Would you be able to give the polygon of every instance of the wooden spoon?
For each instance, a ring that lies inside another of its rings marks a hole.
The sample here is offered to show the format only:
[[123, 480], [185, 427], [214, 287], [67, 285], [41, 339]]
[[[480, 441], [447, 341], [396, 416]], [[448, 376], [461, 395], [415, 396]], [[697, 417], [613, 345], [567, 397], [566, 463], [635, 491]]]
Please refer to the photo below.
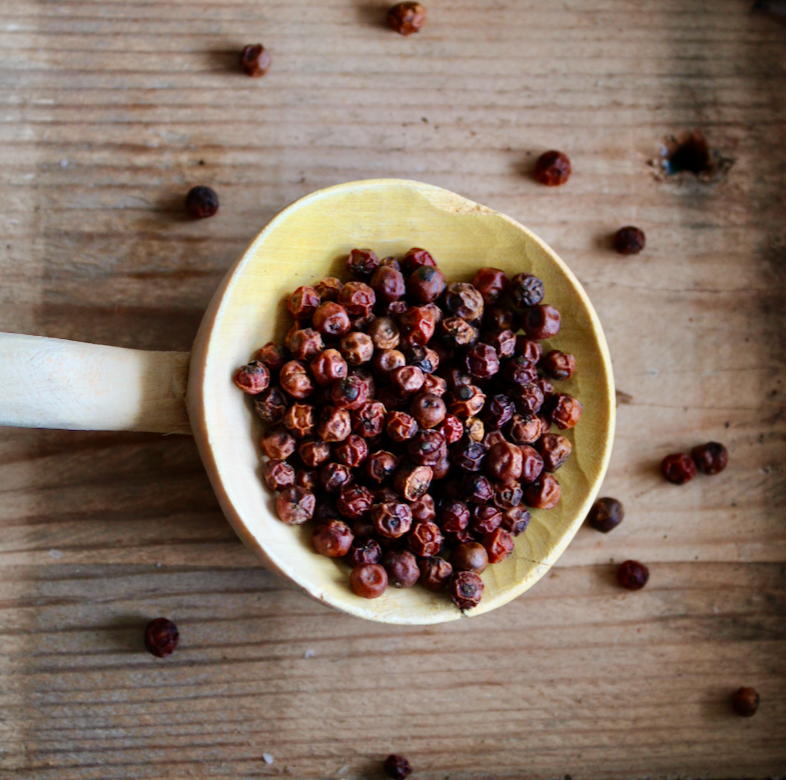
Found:
[[480, 606], [464, 614], [478, 615], [501, 606], [531, 587], [560, 556], [582, 523], [598, 491], [610, 457], [615, 421], [614, 388], [609, 354], [598, 317], [578, 281], [559, 257], [534, 234], [508, 217], [434, 186], [406, 180], [372, 180], [343, 184], [313, 193], [288, 206], [267, 225], [224, 278], [204, 317], [190, 357], [185, 353], [146, 352], [11, 334], [0, 334], [0, 425], [95, 430], [131, 430], [194, 434], [210, 480], [230, 524], [267, 567], [316, 599], [351, 615], [397, 624], [429, 624], [456, 619], [462, 615], [445, 594], [435, 594], [418, 587], [404, 590], [390, 589], [380, 599], [364, 600], [349, 590], [347, 566], [312, 551], [309, 527], [288, 527], [276, 518], [273, 499], [260, 478], [260, 425], [246, 397], [233, 384], [232, 375], [265, 341], [282, 339], [288, 324], [283, 298], [299, 285], [316, 283], [325, 276], [344, 276], [344, 259], [353, 247], [371, 247], [381, 256], [401, 256], [412, 246], [423, 246], [433, 254], [449, 281], [470, 281], [479, 266], [495, 266], [512, 275], [527, 270], [543, 279], [548, 299], [562, 313], [562, 328], [552, 346], [576, 355], [577, 374], [559, 386], [580, 399], [585, 408], [579, 425], [566, 434], [573, 444], [573, 455], [558, 473], [563, 499], [555, 509], [534, 512], [528, 531], [517, 539], [515, 552], [503, 563], [488, 567], [482, 577], [486, 587]]

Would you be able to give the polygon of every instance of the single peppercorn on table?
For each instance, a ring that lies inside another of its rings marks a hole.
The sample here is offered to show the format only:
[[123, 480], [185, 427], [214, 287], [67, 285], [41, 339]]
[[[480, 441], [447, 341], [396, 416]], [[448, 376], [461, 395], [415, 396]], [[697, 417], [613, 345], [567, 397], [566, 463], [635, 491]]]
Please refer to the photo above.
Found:
[[[358, 597], [348, 586], [347, 574], [336, 561], [317, 554], [330, 546], [320, 537], [312, 543], [308, 529], [281, 524], [273, 497], [259, 478], [259, 420], [232, 380], [238, 367], [269, 340], [280, 342], [289, 322], [274, 315], [296, 286], [309, 285], [339, 274], [337, 267], [373, 224], [376, 232], [371, 242], [387, 255], [403, 254], [413, 245], [427, 245], [452, 279], [476, 275], [478, 257], [487, 255], [511, 277], [525, 270], [543, 280], [550, 301], [563, 313], [559, 345], [575, 356], [582, 369], [563, 388], [581, 398], [585, 411], [580, 425], [566, 432], [573, 440], [573, 456], [560, 471], [563, 492], [560, 501], [530, 500], [526, 503], [551, 511], [535, 511], [528, 530], [518, 540], [513, 554], [486, 575], [484, 599], [467, 614], [478, 615], [506, 603], [535, 583], [560, 556], [581, 525], [597, 493], [610, 456], [614, 429], [614, 394], [609, 355], [598, 318], [577, 280], [563, 263], [541, 240], [511, 219], [440, 188], [409, 181], [375, 180], [340, 185], [315, 193], [292, 204], [268, 224], [226, 276], [205, 315], [189, 361], [183, 355], [147, 353], [10, 335], [0, 335], [0, 373], [9, 378], [0, 388], [0, 424], [83, 429], [107, 428], [184, 432], [184, 404], [188, 405], [188, 419], [221, 506], [238, 534], [268, 568], [322, 602], [355, 616], [386, 622], [415, 625], [456, 619], [462, 615], [442, 594], [421, 590], [392, 589], [373, 601]], [[262, 443], [268, 456], [281, 457], [273, 428]], [[238, 381], [247, 385], [255, 381], [253, 365]], [[423, 381], [421, 369], [401, 366], [390, 375], [415, 370]], [[38, 380], [43, 366], [51, 379], [43, 386]], [[408, 497], [407, 488], [393, 484], [401, 496]], [[406, 478], [406, 469], [398, 470], [395, 478]], [[300, 365], [292, 360], [282, 370]], [[354, 294], [350, 283], [341, 290]]]

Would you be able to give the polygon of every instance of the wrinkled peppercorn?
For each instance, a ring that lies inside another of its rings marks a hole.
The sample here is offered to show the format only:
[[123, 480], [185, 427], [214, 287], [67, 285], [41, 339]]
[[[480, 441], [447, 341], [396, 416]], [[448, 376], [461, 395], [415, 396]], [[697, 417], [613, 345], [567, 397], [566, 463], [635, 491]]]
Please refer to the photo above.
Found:
[[360, 378], [356, 375], [350, 374], [348, 377], [334, 382], [331, 388], [330, 397], [335, 407], [339, 409], [354, 410], [361, 408], [368, 401], [368, 385]]
[[301, 439], [314, 433], [316, 429], [316, 422], [315, 407], [311, 405], [295, 403], [288, 409], [283, 421], [285, 426], [296, 438]]
[[485, 423], [493, 428], [497, 429], [501, 428], [505, 425], [513, 418], [515, 411], [515, 405], [506, 395], [500, 394], [495, 394], [485, 404], [481, 415]]
[[278, 345], [273, 342], [269, 342], [260, 348], [255, 355], [254, 359], [265, 364], [271, 373], [278, 372], [290, 358], [285, 347]]
[[520, 505], [523, 499], [523, 490], [521, 486], [518, 482], [500, 482], [493, 485], [494, 495], [493, 501], [495, 505], [502, 510], [514, 507]]
[[418, 563], [420, 571], [420, 577], [419, 581], [422, 586], [431, 591], [438, 591], [444, 589], [448, 583], [453, 573], [453, 569], [450, 563], [444, 559], [435, 555], [430, 557], [420, 559]]
[[314, 390], [314, 384], [308, 372], [307, 366], [303, 361], [295, 360], [291, 360], [282, 367], [279, 378], [280, 385], [285, 392], [293, 398], [302, 400], [310, 395]]
[[240, 55], [240, 67], [243, 72], [250, 77], [260, 77], [266, 74], [271, 64], [271, 57], [268, 51], [260, 44], [245, 46]]
[[554, 379], [560, 380], [569, 379], [573, 374], [575, 370], [575, 359], [573, 355], [561, 351], [553, 350], [545, 355], [542, 361], [542, 367], [548, 376]]
[[416, 304], [421, 305], [433, 302], [442, 294], [446, 286], [444, 275], [439, 269], [433, 266], [420, 266], [408, 278], [406, 284], [407, 293]]
[[402, 366], [391, 371], [389, 376], [390, 384], [393, 389], [399, 396], [404, 397], [413, 395], [417, 393], [422, 389], [424, 381], [424, 375], [422, 370], [415, 366]]
[[329, 493], [334, 494], [338, 494], [343, 487], [348, 485], [353, 482], [354, 476], [350, 468], [341, 464], [334, 462], [329, 462], [320, 468], [319, 475], [320, 481], [324, 490]]
[[376, 301], [376, 296], [372, 288], [363, 282], [352, 281], [345, 284], [340, 291], [338, 298], [338, 303], [343, 306], [348, 314], [354, 317], [362, 317], [369, 314]]
[[487, 452], [486, 448], [480, 443], [468, 438], [464, 438], [452, 447], [450, 451], [450, 459], [453, 464], [464, 471], [469, 472], [475, 472], [480, 471], [486, 458]]
[[461, 418], [473, 417], [479, 414], [483, 407], [486, 396], [480, 389], [472, 385], [462, 385], [451, 391], [448, 397], [447, 408], [451, 414]]
[[374, 563], [362, 563], [355, 566], [350, 575], [350, 587], [355, 594], [363, 598], [371, 599], [381, 597], [388, 586], [388, 578], [387, 573], [381, 565]]
[[263, 477], [267, 485], [271, 490], [280, 491], [285, 489], [293, 485], [295, 481], [295, 470], [290, 464], [283, 460], [279, 459], [271, 458], [264, 464], [263, 471]]
[[573, 428], [579, 421], [582, 411], [582, 405], [578, 400], [569, 395], [561, 393], [556, 393], [549, 399], [548, 410], [548, 414], [551, 420], [558, 428], [563, 429]]
[[431, 348], [417, 345], [412, 347], [407, 346], [405, 352], [408, 364], [420, 368], [424, 373], [424, 382], [425, 380], [425, 375], [431, 374], [436, 371], [439, 365], [439, 358], [437, 353]]
[[507, 275], [499, 269], [488, 267], [482, 267], [477, 272], [472, 282], [472, 286], [476, 288], [483, 298], [486, 304], [491, 304], [497, 301], [504, 292], [509, 282]]
[[535, 166], [534, 175], [536, 180], [540, 183], [544, 185], [553, 187], [562, 185], [567, 182], [571, 174], [571, 164], [569, 158], [564, 154], [558, 151], [552, 150], [543, 153], [538, 159]]
[[487, 552], [489, 564], [494, 564], [498, 563], [506, 559], [513, 551], [515, 544], [512, 535], [507, 531], [501, 528], [497, 528], [484, 536], [482, 543]]
[[176, 625], [171, 621], [166, 618], [160, 617], [150, 621], [146, 626], [144, 632], [144, 644], [148, 652], [157, 657], [162, 658], [167, 657], [175, 651], [179, 642], [179, 631]]
[[370, 278], [380, 266], [380, 262], [378, 257], [371, 249], [352, 249], [348, 257], [346, 264], [347, 268], [351, 275], [357, 279], [364, 280]]
[[376, 540], [367, 536], [359, 538], [353, 527], [354, 538], [346, 557], [348, 563], [354, 566], [362, 564], [374, 564], [379, 562], [382, 554], [380, 545]]
[[414, 523], [407, 537], [407, 543], [411, 552], [417, 556], [422, 557], [428, 557], [437, 555], [442, 547], [442, 536], [439, 528], [435, 523], [427, 521], [420, 521]]
[[520, 480], [522, 485], [534, 482], [540, 477], [544, 469], [544, 460], [538, 451], [530, 445], [523, 444], [517, 446], [522, 456], [522, 468]]
[[691, 450], [691, 455], [698, 471], [706, 475], [716, 475], [725, 469], [728, 463], [728, 452], [725, 446], [716, 442], [708, 442], [708, 443], [695, 447]]
[[561, 495], [561, 489], [559, 483], [551, 474], [542, 473], [540, 479], [523, 487], [524, 491], [524, 501], [527, 506], [535, 508], [548, 509], [553, 508], [559, 502]]
[[336, 461], [351, 468], [359, 467], [368, 457], [369, 449], [365, 439], [356, 434], [350, 434], [345, 440], [335, 446], [334, 451]]
[[368, 334], [372, 340], [373, 344], [376, 349], [381, 351], [388, 350], [393, 350], [399, 345], [400, 339], [400, 334], [399, 329], [394, 320], [388, 317], [378, 317], [369, 327]]
[[531, 518], [529, 511], [524, 506], [520, 505], [519, 506], [511, 507], [503, 511], [502, 522], [500, 527], [510, 533], [515, 537], [526, 531], [528, 525]]
[[411, 416], [403, 412], [396, 411], [388, 412], [385, 430], [388, 436], [393, 440], [399, 442], [411, 439], [418, 433], [418, 422]]
[[497, 354], [500, 359], [507, 359], [515, 356], [517, 340], [515, 335], [511, 329], [504, 329], [502, 330], [495, 330], [487, 332], [481, 336], [482, 341], [495, 349]]
[[447, 446], [444, 438], [438, 430], [430, 429], [426, 429], [418, 432], [409, 442], [407, 446], [407, 451], [410, 459], [418, 466], [431, 466], [447, 455]]
[[418, 267], [425, 266], [436, 266], [435, 260], [426, 250], [419, 248], [411, 248], [405, 255], [401, 262], [401, 268], [405, 274], [410, 274], [415, 271]]
[[479, 329], [459, 317], [450, 317], [442, 320], [439, 327], [439, 339], [446, 348], [453, 350], [471, 346], [477, 343], [480, 336]]
[[389, 550], [384, 555], [381, 562], [387, 573], [390, 585], [399, 588], [409, 588], [414, 586], [420, 577], [420, 572], [415, 555], [407, 551], [401, 550]]
[[337, 506], [341, 515], [352, 520], [358, 520], [369, 514], [373, 501], [373, 496], [371, 492], [368, 488], [354, 484], [341, 487], [337, 501]]
[[450, 445], [459, 441], [462, 437], [464, 433], [464, 426], [460, 419], [454, 415], [448, 414], [443, 421], [437, 428], [443, 435], [447, 444]]
[[690, 481], [696, 476], [697, 470], [695, 463], [691, 456], [685, 453], [677, 453], [666, 456], [661, 463], [661, 472], [665, 479], [673, 484], [682, 485]]
[[496, 350], [492, 346], [481, 343], [471, 348], [468, 352], [466, 358], [466, 363], [468, 371], [473, 378], [483, 380], [488, 379], [498, 372], [500, 368], [500, 363]]
[[352, 430], [364, 438], [372, 438], [381, 434], [385, 424], [386, 412], [385, 406], [380, 401], [367, 401], [363, 406], [351, 412]]
[[504, 379], [517, 385], [525, 385], [533, 383], [537, 377], [537, 371], [536, 366], [520, 355], [518, 355], [504, 365], [503, 375]]
[[332, 406], [325, 406], [320, 410], [317, 426], [317, 432], [320, 438], [325, 442], [337, 442], [345, 440], [351, 433], [352, 427], [350, 415], [349, 411]]
[[273, 386], [254, 397], [254, 408], [259, 418], [265, 422], [272, 424], [278, 423], [282, 421], [286, 412], [287, 406], [287, 398], [278, 386]]
[[311, 318], [321, 302], [320, 296], [315, 288], [308, 286], [301, 286], [294, 291], [286, 300], [286, 305], [291, 316], [297, 320], [306, 320]]
[[368, 362], [372, 357], [374, 353], [374, 345], [370, 336], [366, 334], [358, 332], [351, 332], [342, 337], [340, 344], [340, 348], [341, 354], [348, 364], [355, 366]]
[[477, 417], [469, 417], [464, 420], [465, 435], [471, 440], [482, 443], [485, 437], [485, 426], [482, 420]]
[[618, 500], [609, 497], [605, 497], [597, 500], [591, 509], [587, 517], [587, 521], [591, 527], [603, 533], [608, 533], [619, 525], [624, 518], [624, 509], [622, 504]]
[[646, 239], [644, 232], [638, 228], [633, 226], [627, 226], [619, 229], [614, 236], [614, 248], [619, 254], [626, 255], [632, 255], [640, 253], [645, 247]]
[[315, 497], [312, 492], [296, 486], [292, 486], [281, 492], [277, 498], [276, 503], [277, 514], [282, 521], [289, 525], [300, 525], [311, 519], [315, 508]]
[[549, 472], [554, 472], [560, 468], [568, 458], [572, 451], [572, 444], [567, 438], [558, 434], [544, 434], [534, 445], [543, 460], [543, 468]]
[[749, 687], [741, 687], [732, 694], [731, 701], [732, 708], [736, 714], [742, 717], [751, 717], [756, 714], [760, 701], [760, 697], [756, 689]]
[[294, 483], [295, 485], [313, 493], [321, 487], [318, 471], [310, 469], [299, 469], [295, 471], [295, 478]]
[[444, 402], [439, 396], [428, 393], [421, 393], [414, 398], [410, 408], [410, 412], [420, 427], [426, 429], [435, 428], [441, 424], [444, 420], [446, 415], [446, 407]]
[[515, 333], [520, 328], [520, 315], [516, 312], [510, 309], [497, 305], [485, 306], [483, 321], [483, 326], [485, 330], [509, 330]]
[[347, 377], [348, 373], [348, 368], [347, 363], [339, 351], [329, 347], [312, 358], [309, 366], [314, 379], [317, 384], [321, 386], [331, 385], [336, 381]]
[[537, 340], [528, 338], [523, 335], [516, 336], [516, 354], [522, 357], [531, 364], [536, 364], [541, 360], [543, 352], [543, 345]]
[[647, 583], [649, 578], [649, 571], [646, 566], [637, 561], [629, 560], [622, 563], [617, 570], [617, 578], [620, 585], [624, 588], [628, 590], [634, 591], [642, 589]]
[[462, 493], [465, 500], [474, 504], [486, 504], [492, 500], [494, 494], [492, 486], [488, 479], [484, 475], [473, 473], [465, 476], [461, 483]]
[[389, 381], [390, 376], [393, 371], [406, 365], [406, 359], [404, 355], [401, 351], [394, 349], [375, 350], [371, 364], [375, 374], [380, 381]]
[[425, 494], [410, 506], [413, 516], [413, 520], [417, 522], [433, 522], [436, 517], [435, 504], [433, 499], [429, 494]]
[[507, 442], [500, 442], [490, 448], [485, 466], [487, 472], [493, 479], [505, 482], [517, 481], [522, 476], [523, 460], [522, 451], [518, 445]]
[[371, 278], [369, 285], [374, 291], [379, 302], [388, 303], [401, 299], [406, 294], [406, 285], [403, 274], [399, 270], [389, 266], [381, 266], [374, 274]]
[[551, 305], [545, 304], [541, 304], [525, 310], [522, 317], [523, 321], [522, 326], [527, 336], [532, 339], [541, 340], [551, 338], [557, 335], [559, 331], [561, 322], [561, 317], [559, 311]]
[[340, 304], [332, 301], [328, 301], [321, 304], [316, 310], [313, 316], [313, 325], [315, 329], [328, 338], [337, 338], [342, 336], [348, 332], [351, 325], [347, 310]]
[[420, 307], [412, 307], [406, 310], [399, 318], [399, 324], [401, 335], [406, 342], [411, 345], [425, 345], [431, 339], [434, 334], [436, 326], [436, 320], [432, 311], [422, 306]]
[[463, 571], [455, 573], [450, 583], [449, 590], [451, 598], [459, 609], [466, 610], [470, 609], [478, 605], [482, 597], [484, 586], [482, 581], [476, 573], [469, 571]]
[[207, 186], [194, 186], [187, 194], [185, 202], [185, 207], [189, 215], [197, 219], [202, 219], [211, 217], [216, 214], [219, 208], [219, 203], [217, 194], [213, 189]]
[[463, 530], [467, 528], [470, 520], [470, 511], [468, 506], [463, 502], [453, 498], [448, 497], [441, 502], [437, 512], [438, 525], [446, 532], [454, 533]]
[[491, 532], [495, 530], [500, 526], [502, 519], [502, 513], [497, 507], [490, 505], [483, 505], [481, 506], [475, 506], [472, 511], [472, 518], [470, 522], [470, 530], [476, 535], [483, 535]]
[[320, 302], [336, 302], [340, 291], [343, 286], [342, 282], [338, 279], [334, 277], [327, 277], [314, 286], [314, 287], [320, 298]]
[[525, 415], [515, 414], [512, 419], [508, 431], [511, 440], [517, 444], [531, 444], [537, 441], [541, 436], [541, 420], [534, 414], [529, 413]]
[[330, 520], [316, 526], [313, 531], [312, 540], [314, 547], [318, 553], [333, 558], [342, 557], [348, 553], [354, 537], [350, 528], [344, 523], [338, 520]]
[[366, 464], [366, 475], [379, 484], [391, 476], [395, 471], [398, 465], [398, 458], [392, 453], [384, 450], [380, 450], [369, 455]]
[[291, 330], [286, 339], [286, 345], [295, 359], [307, 361], [311, 359], [323, 351], [325, 346], [320, 333], [312, 328], [298, 328], [294, 325], [295, 329]]
[[400, 502], [387, 502], [374, 504], [371, 509], [371, 518], [378, 533], [385, 538], [393, 539], [398, 538], [409, 532], [412, 524], [412, 514], [408, 505]]
[[418, 500], [423, 494], [427, 492], [432, 481], [433, 473], [429, 466], [424, 465], [422, 466], [402, 466], [397, 469], [393, 476], [393, 490], [406, 500], [412, 502]]
[[296, 449], [297, 443], [295, 439], [284, 426], [279, 424], [271, 427], [263, 436], [261, 440], [261, 446], [267, 457], [284, 460], [290, 456]]
[[420, 3], [414, 2], [402, 2], [395, 5], [388, 11], [387, 20], [389, 27], [403, 36], [407, 36], [418, 32], [426, 24], [426, 10]]
[[270, 371], [264, 363], [254, 360], [237, 370], [234, 377], [235, 385], [248, 394], [256, 395], [262, 392], [268, 387], [270, 380]]
[[484, 303], [483, 298], [478, 290], [470, 284], [464, 283], [452, 283], [447, 285], [444, 297], [444, 308], [453, 315], [471, 322], [482, 319], [484, 310]]

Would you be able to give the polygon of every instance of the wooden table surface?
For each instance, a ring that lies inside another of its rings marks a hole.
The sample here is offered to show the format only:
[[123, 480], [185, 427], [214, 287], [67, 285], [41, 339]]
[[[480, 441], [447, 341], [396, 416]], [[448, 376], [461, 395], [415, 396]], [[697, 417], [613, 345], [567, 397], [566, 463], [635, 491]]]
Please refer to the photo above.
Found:
[[[786, 384], [786, 25], [751, 11], [752, 0], [428, 0], [429, 26], [406, 39], [383, 28], [385, 4], [374, 0], [177, 0], [173, 2], [2, 0], [0, 15], [0, 330], [151, 349], [187, 350], [222, 274], [267, 220], [295, 198], [333, 183], [377, 176], [412, 178], [443, 186], [519, 219], [554, 247], [583, 282], [605, 325], [619, 390], [618, 439], [603, 492], [626, 503], [625, 523], [607, 537], [584, 528], [551, 573], [517, 601], [485, 616], [430, 628], [391, 627], [345, 618], [272, 579], [240, 544], [217, 507], [193, 442], [188, 437], [3, 429], [0, 444], [0, 776], [41, 779], [221, 777], [374, 778], [388, 752], [407, 754], [422, 780], [485, 778], [760, 778], [786, 775]], [[721, 182], [664, 176], [652, 164], [667, 137], [697, 128], [732, 166]], [[663, 455], [708, 440], [724, 441], [732, 454], [727, 472], [680, 488], [663, 483], [656, 466]], [[178, 622], [183, 644], [169, 660], [154, 659], [141, 646], [142, 626], [159, 614]], [[575, 172], [566, 187], [548, 190], [531, 179], [533, 160], [549, 147], [569, 153]], [[183, 217], [183, 194], [201, 182], [215, 187], [222, 201], [218, 216], [198, 223]], [[235, 70], [238, 49], [259, 40], [271, 50], [274, 64], [266, 78], [250, 80]], [[634, 594], [615, 587], [613, 565], [629, 557], [650, 565], [650, 585]], [[648, 246], [639, 257], [622, 258], [609, 248], [609, 235], [626, 223], [646, 230]], [[743, 684], [760, 690], [761, 710], [749, 720], [730, 713], [729, 693]]]

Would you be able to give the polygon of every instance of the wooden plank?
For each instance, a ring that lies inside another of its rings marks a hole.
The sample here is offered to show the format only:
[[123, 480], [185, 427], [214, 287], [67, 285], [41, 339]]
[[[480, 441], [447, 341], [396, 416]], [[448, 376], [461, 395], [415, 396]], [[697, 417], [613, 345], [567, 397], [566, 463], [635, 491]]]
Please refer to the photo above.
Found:
[[[400, 175], [437, 184], [512, 215], [550, 243], [582, 280], [604, 322], [621, 395], [616, 446], [604, 492], [625, 501], [627, 520], [608, 537], [583, 529], [550, 575], [513, 604], [481, 618], [423, 630], [374, 625], [332, 613], [281, 586], [256, 565], [220, 515], [192, 441], [183, 437], [9, 430], [0, 437], [0, 776], [40, 778], [252, 777], [345, 778], [374, 776], [388, 751], [406, 753], [423, 779], [502, 778], [765, 777], [786, 775], [786, 638], [784, 634], [784, 402], [786, 95], [786, 29], [737, 0], [537, 3], [532, 0], [429, 1], [429, 26], [406, 40], [383, 28], [384, 4], [357, 0], [164, 3], [6, 0], [0, 14], [0, 329], [149, 349], [188, 350], [207, 302], [225, 270], [264, 223], [288, 202], [319, 187], [359, 178]], [[658, 177], [651, 165], [666, 137], [697, 127], [734, 163], [726, 180], [713, 186]], [[661, 455], [706, 440], [723, 440], [732, 454], [726, 473], [679, 488], [664, 484], [656, 471]], [[178, 621], [184, 640], [176, 656], [161, 662], [140, 649], [141, 626], [159, 613]], [[547, 191], [529, 177], [535, 157], [547, 147], [565, 150], [575, 171], [565, 188]], [[217, 218], [195, 223], [182, 218], [182, 196], [196, 182], [214, 185], [223, 204]], [[274, 54], [270, 75], [256, 82], [235, 73], [235, 52], [260, 39]], [[633, 556], [651, 565], [647, 589], [631, 595], [614, 587], [612, 563]], [[609, 251], [608, 235], [632, 222], [648, 232], [646, 253], [626, 260]], [[761, 711], [748, 721], [728, 711], [729, 691], [752, 684], [762, 693]]]

